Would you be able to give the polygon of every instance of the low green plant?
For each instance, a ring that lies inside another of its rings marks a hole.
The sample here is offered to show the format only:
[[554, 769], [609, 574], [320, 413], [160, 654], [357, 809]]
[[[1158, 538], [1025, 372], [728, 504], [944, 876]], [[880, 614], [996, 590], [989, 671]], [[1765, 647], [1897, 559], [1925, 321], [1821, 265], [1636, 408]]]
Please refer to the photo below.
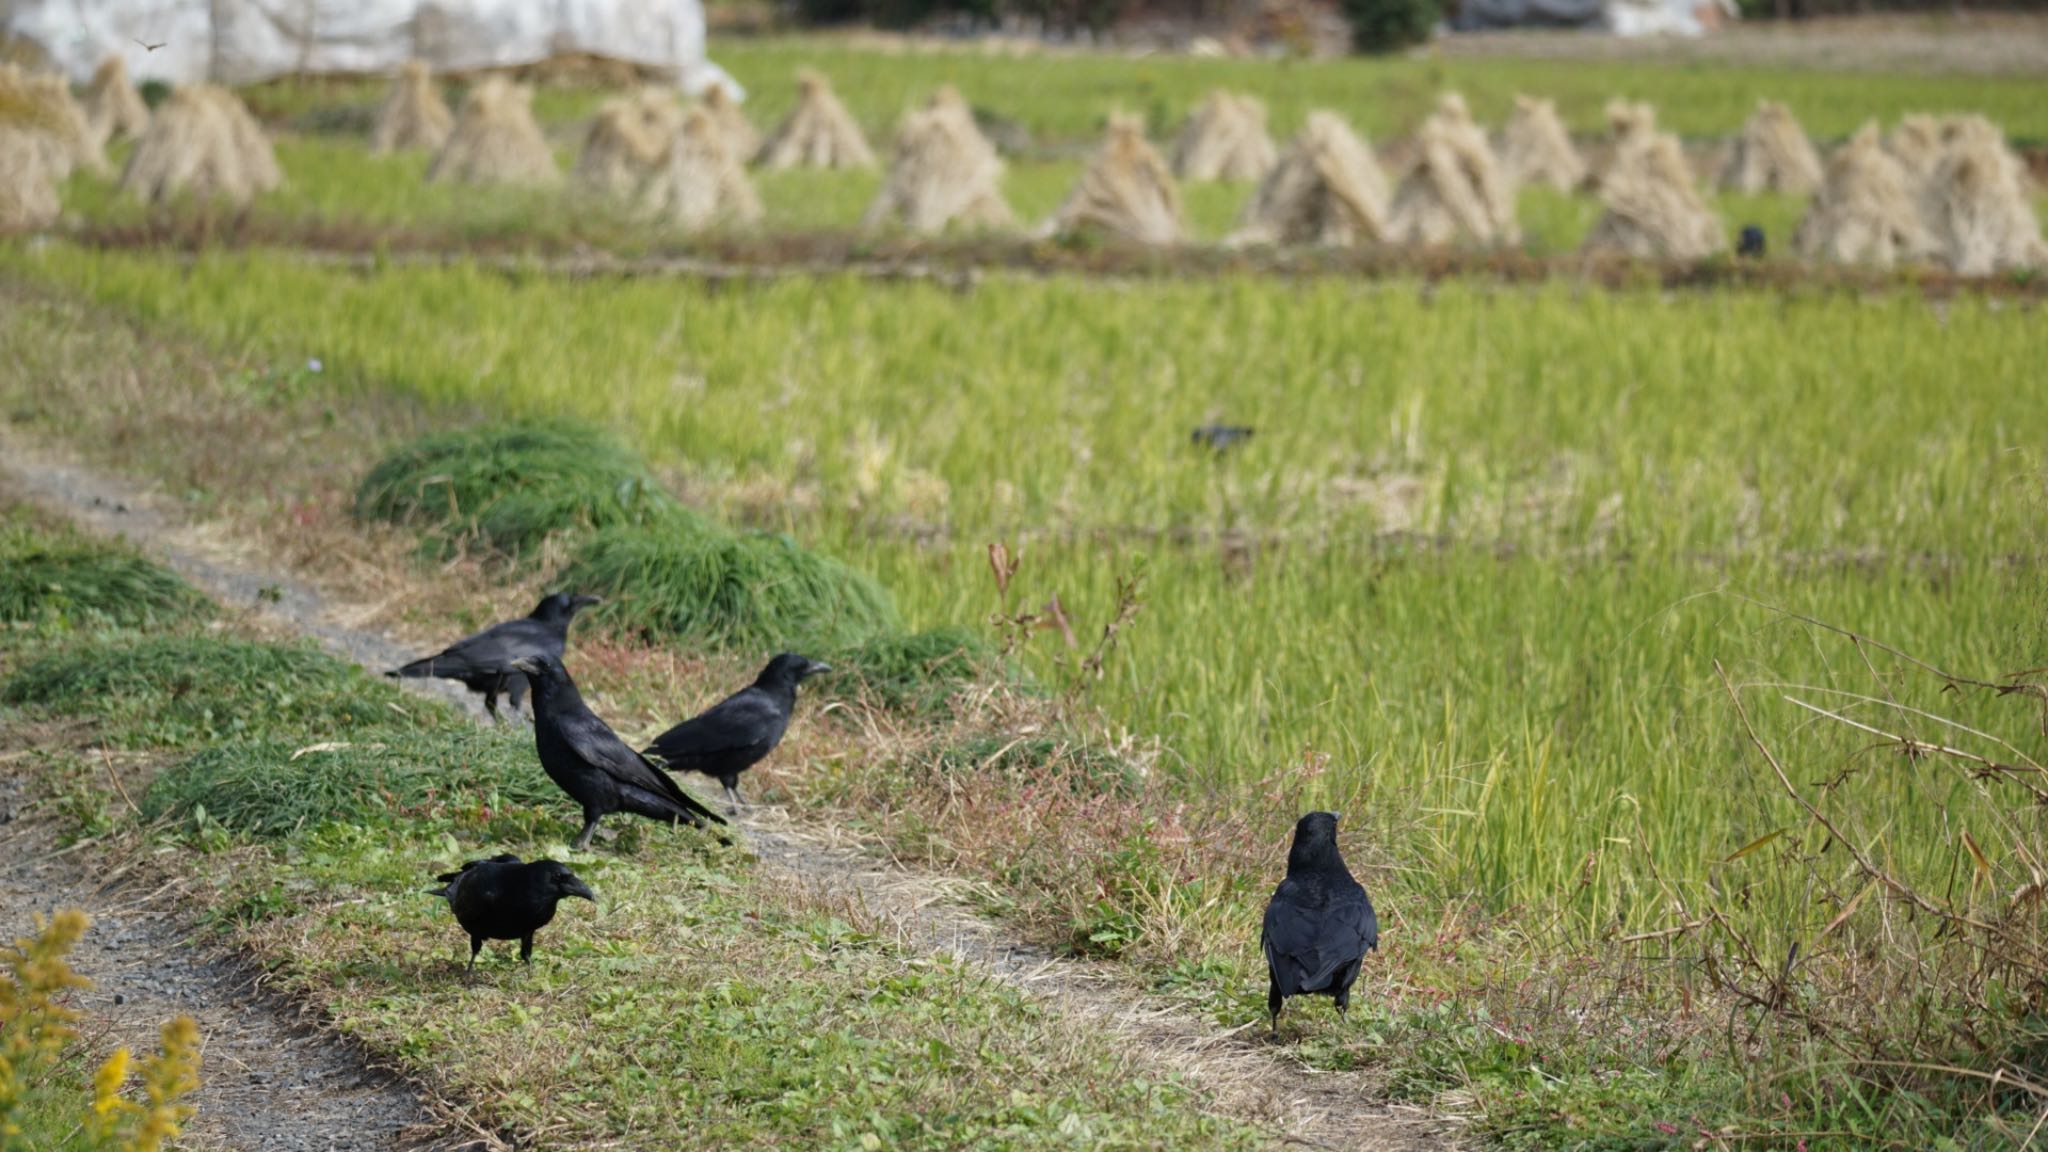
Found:
[[866, 642], [899, 627], [893, 600], [875, 580], [825, 555], [804, 548], [786, 535], [765, 533], [736, 534], [691, 514], [678, 514], [647, 525], [614, 527], [597, 533], [579, 550], [560, 579], [564, 585], [605, 597], [598, 619], [650, 638], [683, 640], [746, 651], [805, 650], [830, 651]]
[[408, 731], [422, 724], [446, 724], [438, 711], [352, 665], [310, 647], [266, 644], [208, 635], [155, 635], [136, 638], [116, 634], [83, 639], [27, 660], [0, 685], [0, 704], [36, 706], [50, 712], [93, 716], [107, 723], [109, 738], [124, 745], [176, 747], [231, 738], [281, 738], [307, 743]]
[[24, 520], [0, 526], [0, 622], [33, 622], [54, 619], [70, 622], [109, 623], [125, 627], [204, 620], [213, 614], [213, 604], [173, 572], [124, 548], [84, 540], [66, 532], [46, 530]]
[[636, 455], [606, 433], [579, 423], [529, 421], [431, 434], [387, 455], [363, 480], [356, 495], [355, 514], [361, 520], [391, 523], [421, 531], [432, 549], [446, 555], [473, 546], [511, 557], [528, 556], [551, 537], [638, 522], [675, 511], [675, 503]]
[[943, 626], [915, 633], [886, 633], [824, 656], [836, 672], [821, 683], [825, 692], [895, 710], [919, 714], [934, 712], [962, 688], [984, 678], [1005, 675], [1004, 662], [979, 631], [957, 626]]
[[486, 819], [505, 810], [559, 803], [562, 793], [540, 770], [529, 733], [453, 726], [440, 730], [378, 736], [368, 741], [310, 745], [277, 739], [224, 744], [206, 749], [158, 775], [140, 802], [145, 818], [186, 817], [201, 831], [211, 824], [247, 837], [277, 837], [320, 822], [365, 823], [395, 819], [414, 820], [430, 812], [457, 811]]

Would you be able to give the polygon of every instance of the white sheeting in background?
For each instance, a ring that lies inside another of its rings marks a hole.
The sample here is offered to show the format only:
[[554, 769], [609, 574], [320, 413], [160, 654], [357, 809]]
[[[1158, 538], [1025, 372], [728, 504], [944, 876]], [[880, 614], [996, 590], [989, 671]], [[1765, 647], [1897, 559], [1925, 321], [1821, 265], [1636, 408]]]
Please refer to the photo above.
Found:
[[75, 80], [83, 82], [106, 55], [121, 54], [136, 80], [244, 83], [289, 73], [390, 71], [411, 57], [426, 60], [436, 71], [523, 65], [563, 52], [583, 52], [670, 71], [691, 95], [718, 83], [739, 96], [741, 88], [705, 56], [705, 21], [699, 0], [13, 0], [4, 30], [40, 45]]

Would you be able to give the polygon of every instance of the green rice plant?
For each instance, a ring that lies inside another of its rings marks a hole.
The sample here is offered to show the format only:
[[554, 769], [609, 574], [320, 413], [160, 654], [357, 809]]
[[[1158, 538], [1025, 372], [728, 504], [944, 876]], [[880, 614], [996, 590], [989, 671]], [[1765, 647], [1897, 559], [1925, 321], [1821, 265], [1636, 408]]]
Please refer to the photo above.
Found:
[[447, 725], [453, 721], [446, 710], [404, 695], [399, 688], [314, 648], [257, 643], [207, 635], [115, 636], [75, 641], [24, 663], [0, 685], [0, 703], [33, 706], [51, 712], [95, 717], [108, 723], [112, 740], [131, 746], [181, 747], [231, 738], [297, 740], [300, 745]]
[[542, 772], [527, 732], [455, 726], [433, 731], [370, 734], [367, 739], [307, 745], [291, 738], [237, 741], [211, 747], [158, 775], [140, 802], [145, 818], [188, 817], [250, 837], [275, 838], [324, 823], [363, 824], [412, 818], [442, 808], [498, 810], [510, 806], [536, 806], [560, 801], [561, 791]]
[[431, 434], [390, 454], [370, 471], [358, 489], [354, 511], [360, 520], [385, 522], [419, 530], [445, 554], [475, 545], [512, 558], [530, 554], [553, 536], [630, 523], [673, 510], [674, 502], [637, 457], [608, 434], [589, 426], [560, 422], [530, 421]]
[[898, 618], [890, 595], [872, 579], [840, 562], [801, 546], [786, 535], [763, 533], [736, 534], [686, 512], [643, 525], [614, 527], [593, 535], [573, 557], [560, 582], [606, 599], [596, 613], [601, 620], [651, 638], [682, 640], [753, 652], [796, 650], [831, 651], [868, 640], [898, 627]]
[[124, 627], [181, 623], [209, 619], [214, 613], [214, 604], [173, 572], [125, 548], [83, 540], [68, 533], [45, 531], [26, 523], [0, 526], [0, 622], [62, 621], [108, 623]]
[[1007, 675], [1002, 659], [980, 631], [958, 626], [944, 626], [914, 633], [884, 633], [840, 650], [824, 654], [835, 673], [819, 683], [824, 692], [918, 715], [938, 711], [959, 689], [983, 679]]

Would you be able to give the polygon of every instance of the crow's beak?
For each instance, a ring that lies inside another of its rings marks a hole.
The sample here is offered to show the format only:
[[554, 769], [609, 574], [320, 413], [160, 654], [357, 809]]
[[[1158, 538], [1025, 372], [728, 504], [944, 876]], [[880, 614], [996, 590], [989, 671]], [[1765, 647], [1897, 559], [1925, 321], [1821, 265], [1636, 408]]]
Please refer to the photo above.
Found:
[[583, 898], [595, 904], [597, 899], [593, 891], [585, 884], [580, 881], [573, 881], [566, 891], [567, 895]]
[[509, 662], [506, 667], [524, 674], [532, 675], [538, 672], [538, 664], [529, 657], [522, 657]]
[[601, 605], [604, 601], [602, 597], [591, 595], [578, 595], [571, 598], [572, 607], [579, 608]]
[[829, 673], [834, 670], [831, 666], [822, 662], [810, 661], [806, 666], [805, 676], [812, 676]]

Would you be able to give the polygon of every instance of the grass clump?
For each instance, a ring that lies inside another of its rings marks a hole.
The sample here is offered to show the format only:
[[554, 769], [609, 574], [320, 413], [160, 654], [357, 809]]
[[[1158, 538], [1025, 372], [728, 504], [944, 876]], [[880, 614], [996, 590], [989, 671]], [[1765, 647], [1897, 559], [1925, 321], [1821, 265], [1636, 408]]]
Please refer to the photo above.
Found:
[[980, 633], [964, 627], [946, 626], [919, 632], [882, 634], [829, 655], [826, 660], [835, 668], [835, 675], [822, 682], [826, 690], [842, 697], [864, 701], [892, 710], [923, 714], [937, 711], [959, 690], [979, 680], [1002, 675], [1005, 670], [997, 653]]
[[0, 685], [0, 703], [37, 706], [53, 713], [96, 717], [109, 723], [109, 737], [121, 744], [176, 747], [231, 738], [297, 740], [300, 745], [372, 733], [404, 732], [441, 716], [386, 682], [368, 677], [358, 668], [312, 648], [258, 643], [212, 636], [162, 635], [139, 638], [107, 637], [72, 644], [27, 661]]
[[330, 821], [360, 825], [451, 810], [491, 813], [511, 808], [534, 808], [561, 799], [533, 756], [530, 735], [465, 727], [397, 734], [366, 742], [341, 742], [310, 747], [287, 738], [231, 743], [207, 749], [159, 775], [141, 801], [145, 818], [193, 817], [243, 835], [269, 839]]
[[605, 598], [599, 618], [650, 638], [677, 639], [754, 652], [784, 649], [831, 651], [866, 642], [899, 626], [896, 611], [889, 593], [869, 577], [827, 556], [805, 549], [783, 534], [734, 534], [690, 513], [665, 517], [659, 525], [621, 526], [596, 533], [577, 554], [559, 582]]
[[355, 513], [359, 520], [386, 522], [422, 531], [432, 548], [445, 555], [473, 546], [512, 557], [529, 555], [553, 536], [636, 522], [674, 510], [674, 503], [637, 456], [602, 431], [573, 423], [531, 421], [426, 435], [386, 457], [363, 479], [356, 496]]
[[68, 533], [49, 532], [25, 522], [0, 526], [0, 622], [44, 622], [49, 621], [107, 623], [125, 627], [172, 624], [208, 619], [213, 615], [213, 603], [175, 574], [127, 549], [77, 538]]

